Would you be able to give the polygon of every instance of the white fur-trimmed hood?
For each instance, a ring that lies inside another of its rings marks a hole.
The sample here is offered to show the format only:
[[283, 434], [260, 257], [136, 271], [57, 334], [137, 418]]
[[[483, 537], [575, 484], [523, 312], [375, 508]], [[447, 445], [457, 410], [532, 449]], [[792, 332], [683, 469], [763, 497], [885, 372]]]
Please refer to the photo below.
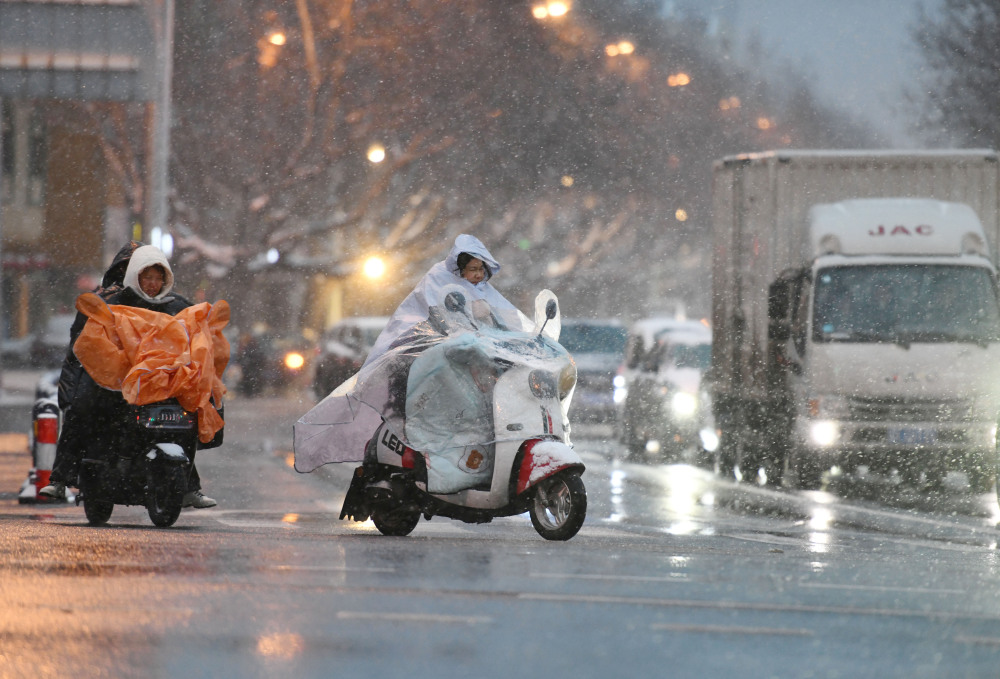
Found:
[[[165, 255], [160, 249], [150, 245], [145, 245], [136, 249], [130, 259], [124, 278], [124, 286], [131, 289], [142, 298], [153, 303], [160, 303], [170, 300], [169, 294], [174, 285], [174, 275]], [[155, 264], [162, 266], [165, 272], [165, 280], [163, 288], [157, 296], [151, 297], [143, 292], [138, 281], [139, 274], [145, 269]]]

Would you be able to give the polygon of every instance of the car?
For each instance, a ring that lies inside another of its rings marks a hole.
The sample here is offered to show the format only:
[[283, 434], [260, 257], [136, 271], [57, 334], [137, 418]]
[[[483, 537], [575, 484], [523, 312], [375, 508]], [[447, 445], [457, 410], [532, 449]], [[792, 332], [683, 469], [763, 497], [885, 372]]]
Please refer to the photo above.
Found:
[[76, 317], [76, 313], [59, 313], [49, 316], [43, 329], [34, 337], [30, 352], [30, 359], [33, 366], [43, 368], [49, 368], [61, 366], [66, 356], [70, 339], [70, 330]]
[[711, 416], [707, 393], [702, 384], [704, 375], [710, 366], [711, 352], [711, 330], [698, 321], [679, 321], [663, 325], [649, 335], [647, 349], [640, 354], [633, 354], [623, 396], [619, 395], [621, 405], [619, 433], [631, 459], [646, 461], [673, 461], [681, 458], [685, 451], [709, 447], [703, 439], [703, 430], [711, 427]]
[[316, 397], [322, 399], [357, 372], [363, 364], [379, 335], [389, 321], [388, 317], [381, 316], [347, 317], [324, 332], [319, 345], [319, 354], [316, 360], [313, 388]]
[[577, 382], [570, 408], [570, 416], [582, 422], [614, 422], [616, 410], [614, 399], [614, 378], [623, 360], [627, 335], [626, 327], [617, 319], [574, 319], [562, 319], [559, 342], [573, 356], [577, 369]]
[[241, 340], [234, 360], [239, 367], [238, 392], [251, 397], [267, 394], [276, 394], [308, 387], [310, 380], [309, 376], [317, 353], [315, 342], [305, 335], [297, 332], [283, 333], [264, 329], [253, 332]]

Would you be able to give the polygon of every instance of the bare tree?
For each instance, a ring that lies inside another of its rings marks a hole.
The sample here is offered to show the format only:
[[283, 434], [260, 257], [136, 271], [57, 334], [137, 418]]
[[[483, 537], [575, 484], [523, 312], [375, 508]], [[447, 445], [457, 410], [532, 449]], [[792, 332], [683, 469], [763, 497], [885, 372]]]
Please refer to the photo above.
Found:
[[1000, 0], [945, 0], [937, 16], [922, 12], [913, 32], [927, 66], [922, 91], [910, 94], [918, 113], [917, 130], [933, 142], [978, 145], [996, 148], [1000, 143], [1000, 122], [996, 116], [1000, 102], [1000, 42], [997, 37], [1000, 26]]

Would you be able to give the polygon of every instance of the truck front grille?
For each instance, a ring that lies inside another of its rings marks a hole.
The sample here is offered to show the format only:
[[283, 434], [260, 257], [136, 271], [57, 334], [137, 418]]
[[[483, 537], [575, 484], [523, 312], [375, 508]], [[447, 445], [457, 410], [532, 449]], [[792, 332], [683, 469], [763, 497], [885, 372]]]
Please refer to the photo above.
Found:
[[850, 419], [854, 421], [917, 422], [956, 422], [972, 420], [972, 403], [964, 399], [906, 399], [851, 397], [849, 401]]

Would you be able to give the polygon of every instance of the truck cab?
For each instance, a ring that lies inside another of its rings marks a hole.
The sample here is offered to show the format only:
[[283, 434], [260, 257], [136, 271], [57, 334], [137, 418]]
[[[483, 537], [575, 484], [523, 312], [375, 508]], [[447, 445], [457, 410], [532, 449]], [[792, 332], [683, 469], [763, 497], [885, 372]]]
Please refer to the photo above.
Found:
[[803, 268], [787, 270], [771, 284], [768, 314], [770, 343], [769, 380], [787, 409], [788, 468], [797, 486], [818, 487], [823, 472], [835, 466], [849, 473], [861, 465], [881, 474], [896, 469], [906, 481], [938, 485], [950, 469], [965, 472], [974, 491], [988, 492], [994, 482], [997, 424], [1000, 407], [1000, 315], [996, 270], [990, 258], [987, 238], [976, 214], [967, 204], [909, 197], [848, 200], [812, 206], [808, 214], [808, 238], [804, 240]]

